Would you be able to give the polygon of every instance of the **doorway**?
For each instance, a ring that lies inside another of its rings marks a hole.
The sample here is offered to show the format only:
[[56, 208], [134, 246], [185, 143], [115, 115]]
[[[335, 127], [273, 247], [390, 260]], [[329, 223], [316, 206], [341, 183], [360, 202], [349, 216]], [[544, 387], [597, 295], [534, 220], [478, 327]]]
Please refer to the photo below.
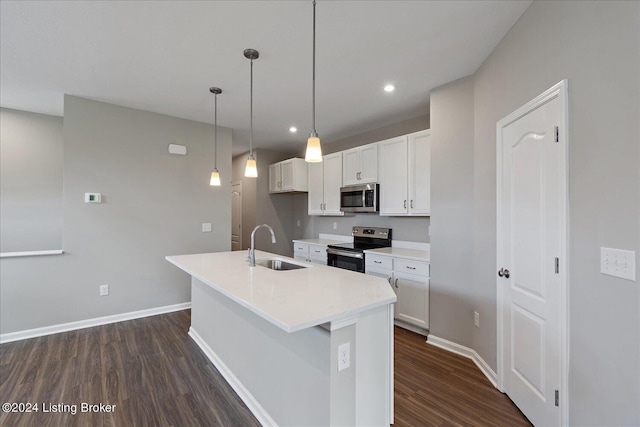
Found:
[[232, 182], [232, 211], [231, 250], [233, 251], [242, 250], [242, 181]]
[[568, 269], [568, 142], [567, 119], [567, 80], [559, 83], [497, 123], [497, 262], [498, 388], [507, 394], [534, 425], [558, 426], [568, 423], [567, 395], [568, 387], [567, 350], [568, 346], [567, 309]]

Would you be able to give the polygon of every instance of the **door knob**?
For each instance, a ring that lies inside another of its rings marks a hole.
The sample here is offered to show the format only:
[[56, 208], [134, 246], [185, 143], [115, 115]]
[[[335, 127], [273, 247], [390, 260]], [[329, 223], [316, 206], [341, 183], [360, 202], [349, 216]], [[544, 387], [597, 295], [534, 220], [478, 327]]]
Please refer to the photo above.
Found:
[[510, 277], [510, 273], [508, 269], [501, 268], [498, 272], [498, 276], [501, 277], [509, 278]]

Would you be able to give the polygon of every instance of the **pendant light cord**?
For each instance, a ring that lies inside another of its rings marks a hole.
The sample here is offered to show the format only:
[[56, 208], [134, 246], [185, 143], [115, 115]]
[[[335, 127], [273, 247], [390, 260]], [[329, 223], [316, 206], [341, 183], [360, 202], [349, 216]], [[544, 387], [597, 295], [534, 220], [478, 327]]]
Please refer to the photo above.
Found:
[[214, 169], [217, 170], [217, 94], [215, 94], [214, 101]]
[[253, 130], [253, 94], [252, 96], [253, 90], [253, 59], [251, 59], [250, 63], [250, 155], [252, 155], [252, 150]]
[[315, 124], [315, 83], [316, 61], [316, 2], [317, 1], [313, 0], [313, 58], [312, 65], [313, 69], [312, 74], [312, 133], [315, 137], [317, 134]]

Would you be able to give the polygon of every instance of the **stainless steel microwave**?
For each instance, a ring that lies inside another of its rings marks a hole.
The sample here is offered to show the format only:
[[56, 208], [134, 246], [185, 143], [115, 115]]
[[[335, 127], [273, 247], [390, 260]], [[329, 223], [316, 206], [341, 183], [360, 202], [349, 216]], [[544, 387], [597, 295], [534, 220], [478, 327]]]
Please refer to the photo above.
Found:
[[355, 186], [341, 187], [340, 192], [340, 210], [344, 212], [378, 212], [379, 198], [379, 184], [371, 184], [359, 185]]

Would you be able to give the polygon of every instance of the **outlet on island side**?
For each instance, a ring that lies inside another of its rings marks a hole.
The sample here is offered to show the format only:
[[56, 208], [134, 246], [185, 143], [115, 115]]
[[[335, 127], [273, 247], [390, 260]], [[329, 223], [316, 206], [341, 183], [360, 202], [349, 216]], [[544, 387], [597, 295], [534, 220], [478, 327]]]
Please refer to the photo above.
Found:
[[476, 311], [474, 311], [474, 323], [475, 327], [479, 328], [480, 326], [479, 313]]
[[338, 347], [338, 371], [344, 370], [350, 367], [350, 343], [348, 342], [343, 344]]

